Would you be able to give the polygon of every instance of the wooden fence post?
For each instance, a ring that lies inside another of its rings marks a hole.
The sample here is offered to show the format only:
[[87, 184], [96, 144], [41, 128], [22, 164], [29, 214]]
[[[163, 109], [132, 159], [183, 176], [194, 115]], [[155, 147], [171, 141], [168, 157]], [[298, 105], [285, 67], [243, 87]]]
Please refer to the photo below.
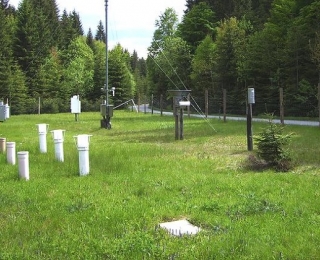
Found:
[[[318, 109], [319, 123], [319, 128], [320, 126], [320, 82], [318, 84]], [[318, 79], [320, 80], [320, 78]]]
[[280, 90], [280, 121], [283, 126], [284, 124], [284, 110], [283, 95], [283, 88], [278, 89]]
[[[187, 107], [188, 116], [190, 119], [190, 106]], [[190, 102], [190, 92], [187, 97], [187, 100]], [[190, 104], [191, 104], [192, 103], [190, 103]]]
[[160, 115], [163, 116], [163, 94], [161, 94], [160, 97]]
[[153, 99], [154, 97], [152, 93], [151, 100], [151, 112], [152, 116], [154, 112], [154, 103]]
[[205, 92], [205, 116], [207, 119], [208, 115], [208, 89], [206, 89]]
[[226, 122], [226, 100], [227, 96], [226, 89], [223, 89], [223, 114], [224, 122]]

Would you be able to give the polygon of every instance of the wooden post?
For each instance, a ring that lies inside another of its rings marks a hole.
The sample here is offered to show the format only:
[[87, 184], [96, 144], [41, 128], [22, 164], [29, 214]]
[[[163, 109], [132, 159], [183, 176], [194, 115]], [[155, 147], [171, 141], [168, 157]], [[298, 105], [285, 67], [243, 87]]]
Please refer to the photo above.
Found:
[[163, 116], [163, 94], [161, 94], [160, 97], [160, 115]]
[[226, 89], [223, 89], [223, 114], [224, 122], [226, 122], [226, 106], [227, 108], [226, 104], [226, 100], [227, 96]]
[[151, 100], [151, 110], [152, 116], [154, 111], [153, 112], [154, 107], [153, 109], [154, 106], [154, 102], [153, 99], [154, 97], [152, 93]]
[[206, 89], [205, 92], [205, 116], [207, 119], [208, 115], [208, 89]]
[[319, 120], [319, 128], [320, 126], [320, 81], [318, 84], [318, 106]]
[[39, 96], [38, 101], [38, 115], [40, 115], [41, 111], [40, 113], [41, 109], [41, 99]]
[[146, 105], [147, 100], [146, 102], [146, 96], [144, 99], [144, 114], [148, 113], [147, 112], [147, 108], [146, 106], [147, 104]]
[[[188, 106], [187, 109], [188, 116], [190, 119], [190, 106]], [[190, 92], [187, 97], [187, 100], [190, 102]], [[190, 103], [190, 104], [191, 104], [192, 103]]]
[[138, 94], [138, 114], [140, 111], [140, 94]]
[[284, 124], [284, 112], [283, 97], [283, 88], [278, 89], [280, 90], [280, 121], [283, 126]]

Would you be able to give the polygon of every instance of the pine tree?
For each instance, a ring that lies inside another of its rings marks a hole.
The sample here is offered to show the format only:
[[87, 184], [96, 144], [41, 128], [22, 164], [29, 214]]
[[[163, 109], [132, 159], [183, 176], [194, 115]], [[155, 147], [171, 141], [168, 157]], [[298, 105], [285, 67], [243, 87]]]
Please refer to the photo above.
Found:
[[207, 35], [211, 36], [214, 40], [216, 33], [216, 22], [215, 14], [210, 8], [208, 4], [204, 3], [200, 3], [194, 6], [187, 14], [185, 14], [181, 22], [178, 27], [178, 35], [188, 43], [191, 47], [192, 53], [194, 53], [196, 48]]
[[8, 19], [5, 15], [5, 11], [1, 8], [0, 9], [0, 47], [1, 45], [0, 52], [0, 100], [2, 99], [9, 98], [9, 91], [8, 84], [9, 86], [10, 67], [12, 62], [12, 58], [11, 39], [10, 30], [9, 26]]
[[89, 28], [88, 33], [86, 38], [86, 42], [89, 47], [93, 50], [94, 48], [93, 37], [92, 33], [91, 28]]
[[100, 20], [98, 25], [97, 30], [95, 37], [95, 40], [101, 41], [105, 43], [106, 43], [106, 35], [105, 33], [103, 24], [101, 20]]
[[134, 78], [127, 63], [127, 61], [129, 58], [125, 52], [120, 44], [116, 45], [110, 52], [109, 59], [109, 87], [115, 87], [116, 90], [115, 95], [113, 98], [115, 106], [124, 102], [129, 100], [134, 97], [135, 87], [135, 83]]
[[15, 56], [22, 70], [26, 76], [28, 91], [29, 95], [33, 97], [37, 97], [43, 92], [41, 89], [42, 87], [39, 81], [38, 73], [41, 66], [49, 55], [51, 48], [58, 44], [56, 37], [58, 33], [58, 9], [55, 0], [29, 0], [31, 1], [23, 0], [17, 12], [17, 26], [15, 48], [14, 50]]
[[83, 36], [84, 34], [84, 33], [81, 20], [79, 15], [74, 9], [70, 15], [70, 16], [72, 23], [72, 28], [74, 29], [77, 36]]
[[93, 88], [89, 96], [90, 101], [91, 100], [97, 100], [101, 98], [103, 94], [102, 90], [100, 89], [104, 87], [106, 79], [106, 47], [104, 43], [100, 41], [94, 41], [94, 72], [93, 79], [94, 85], [93, 83]]

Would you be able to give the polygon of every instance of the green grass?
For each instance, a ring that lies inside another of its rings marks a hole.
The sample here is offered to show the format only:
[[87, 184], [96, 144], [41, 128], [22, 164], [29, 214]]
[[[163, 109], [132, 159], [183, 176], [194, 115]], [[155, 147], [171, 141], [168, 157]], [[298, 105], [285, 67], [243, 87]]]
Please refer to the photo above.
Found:
[[[184, 118], [184, 141], [174, 141], [174, 121], [172, 117], [119, 111], [115, 111], [111, 130], [101, 129], [99, 113], [81, 113], [79, 122], [75, 122], [73, 114], [14, 116], [0, 125], [0, 136], [17, 143], [17, 151], [28, 150], [30, 159], [30, 181], [18, 180], [18, 166], [6, 165], [6, 154], [0, 154], [0, 259], [320, 259], [320, 185], [318, 168], [320, 164], [320, 131], [318, 127], [287, 126], [286, 131], [295, 133], [289, 147], [296, 164], [295, 169], [287, 173], [280, 173], [270, 170], [262, 172], [247, 171], [243, 166], [249, 154], [246, 142], [246, 123], [217, 120], [206, 121], [194, 118]], [[54, 146], [51, 136], [47, 136], [48, 154], [40, 154], [37, 127], [39, 123], [48, 123], [51, 129], [66, 129], [64, 146], [65, 162], [57, 162], [54, 157]], [[158, 227], [159, 223], [184, 218], [204, 229], [198, 235], [178, 238], [172, 237]], [[90, 146], [90, 175], [79, 178], [78, 155], [73, 136], [79, 134], [92, 134]], [[266, 124], [253, 123], [253, 133], [259, 133]]]

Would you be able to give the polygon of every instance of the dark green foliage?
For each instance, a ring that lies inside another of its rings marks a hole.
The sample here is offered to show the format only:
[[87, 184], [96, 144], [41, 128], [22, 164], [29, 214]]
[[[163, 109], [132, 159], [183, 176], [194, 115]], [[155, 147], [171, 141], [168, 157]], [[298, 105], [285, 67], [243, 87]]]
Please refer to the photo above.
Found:
[[3, 9], [0, 8], [0, 46], [1, 46], [0, 51], [0, 99], [7, 98], [8, 98], [9, 94], [9, 90], [8, 86], [9, 82], [10, 70], [12, 59], [11, 38], [9, 25], [8, 20]]
[[67, 49], [71, 41], [77, 37], [78, 36], [74, 28], [73, 29], [72, 21], [71, 17], [69, 15], [66, 10], [64, 10], [60, 21], [60, 25], [61, 31], [59, 47], [62, 51], [63, 50]]
[[130, 57], [123, 49], [119, 44], [113, 48], [110, 52], [109, 59], [109, 89], [113, 87], [115, 88], [115, 96], [113, 97], [114, 105], [118, 105], [129, 100], [134, 97], [135, 87], [135, 83], [133, 75], [128, 65], [128, 61]]
[[92, 32], [90, 27], [86, 38], [86, 42], [88, 46], [92, 49], [94, 49], [93, 37]]
[[196, 48], [207, 35], [212, 36], [210, 37], [215, 38], [216, 30], [216, 23], [215, 14], [206, 3], [200, 3], [194, 6], [187, 14], [185, 14], [181, 22], [178, 27], [178, 35], [190, 45], [192, 53], [194, 53]]
[[257, 153], [259, 158], [260, 158], [270, 165], [281, 171], [288, 171], [291, 166], [291, 160], [290, 156], [285, 148], [285, 147], [289, 142], [290, 138], [292, 134], [284, 134], [284, 126], [273, 123], [272, 118], [271, 118], [266, 128], [254, 138], [258, 149]]
[[100, 20], [98, 25], [95, 37], [95, 40], [101, 41], [105, 43], [106, 41], [106, 35], [102, 21]]
[[85, 34], [84, 33], [81, 20], [79, 14], [80, 13], [77, 13], [74, 9], [70, 15], [70, 16], [72, 23], [72, 28], [74, 29], [77, 36], [81, 36]]
[[59, 29], [58, 22], [59, 22], [57, 5], [56, 5], [55, 0], [29, 1], [23, 0], [19, 7], [17, 15], [17, 27], [15, 39], [14, 52], [16, 58], [22, 70], [26, 76], [26, 83], [29, 95], [33, 97], [38, 97], [41, 92], [42, 87], [38, 79], [39, 69], [49, 55], [52, 47], [57, 46], [58, 42]]

